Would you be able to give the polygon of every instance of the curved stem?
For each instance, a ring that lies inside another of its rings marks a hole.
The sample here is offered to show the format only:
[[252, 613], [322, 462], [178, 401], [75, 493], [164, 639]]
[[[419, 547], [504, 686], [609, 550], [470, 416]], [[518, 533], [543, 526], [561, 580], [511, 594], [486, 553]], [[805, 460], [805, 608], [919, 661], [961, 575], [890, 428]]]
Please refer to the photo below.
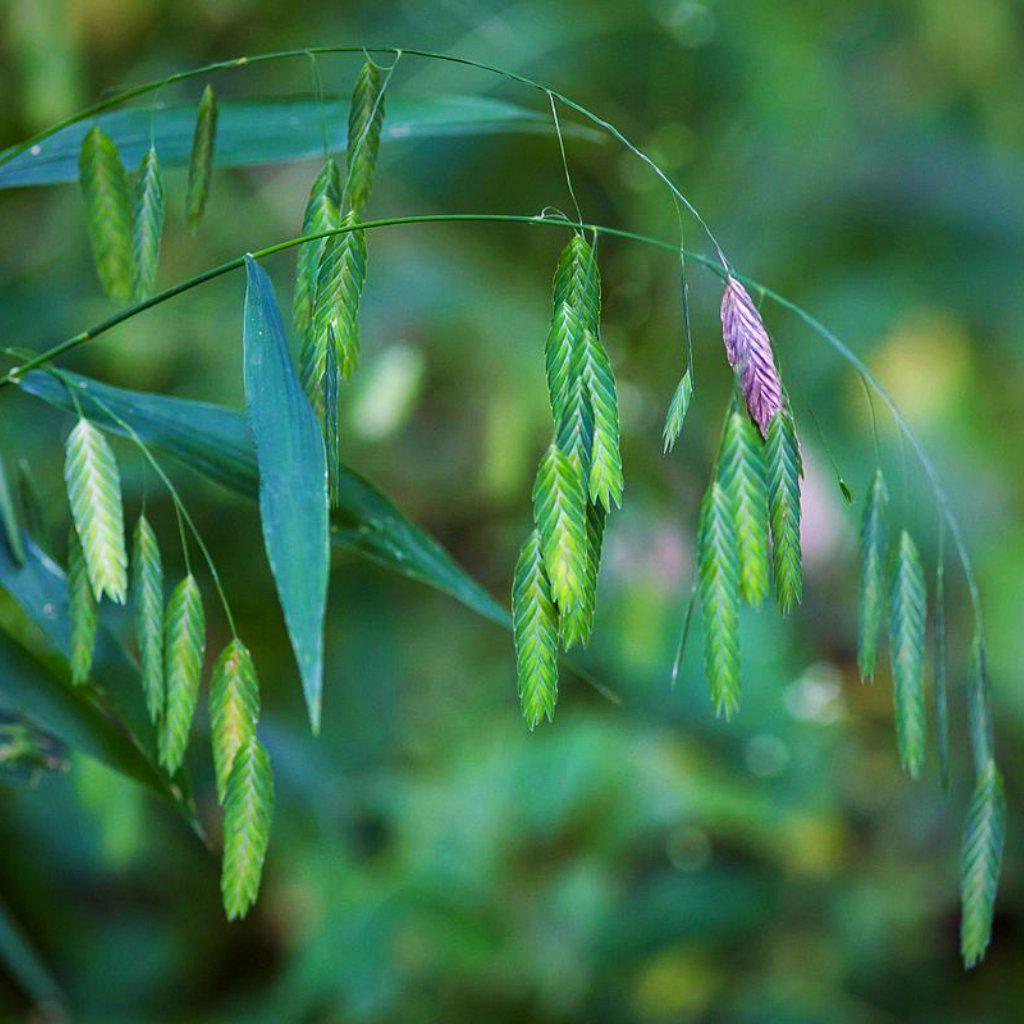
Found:
[[62, 119], [0, 155], [0, 166], [62, 129], [165, 86], [203, 75], [244, 67], [254, 64], [321, 54], [392, 54], [397, 58], [407, 55], [469, 67], [505, 78], [545, 94], [550, 99], [557, 99], [608, 133], [648, 166], [700, 225], [713, 245], [723, 268], [728, 271], [730, 266], [717, 239], [698, 210], [651, 158], [632, 142], [613, 124], [564, 94], [524, 75], [468, 58], [427, 50], [399, 47], [325, 46], [271, 52], [217, 62], [176, 73], [166, 77], [121, 90], [78, 113]]
[[[678, 254], [703, 266], [722, 279], [732, 274], [743, 283], [797, 316], [855, 369], [889, 409], [899, 430], [911, 445], [927, 476], [941, 513], [949, 528], [965, 577], [979, 634], [983, 634], [980, 592], [962, 531], [934, 464], [888, 390], [860, 358], [827, 327], [801, 307], [746, 275], [737, 274], [705, 255], [682, 249], [678, 244], [626, 230], [590, 223], [578, 224], [566, 217], [502, 214], [427, 214], [378, 219], [359, 223], [359, 230], [411, 224], [477, 222], [521, 223], [577, 230], [581, 227], [598, 234], [634, 241]], [[223, 263], [114, 314], [96, 325], [65, 340], [9, 371], [0, 381], [0, 388], [15, 381], [23, 374], [95, 338], [128, 319], [173, 297], [244, 266], [244, 256]], [[306, 243], [350, 231], [356, 227], [341, 227], [291, 238], [251, 253], [252, 258], [261, 259]]]

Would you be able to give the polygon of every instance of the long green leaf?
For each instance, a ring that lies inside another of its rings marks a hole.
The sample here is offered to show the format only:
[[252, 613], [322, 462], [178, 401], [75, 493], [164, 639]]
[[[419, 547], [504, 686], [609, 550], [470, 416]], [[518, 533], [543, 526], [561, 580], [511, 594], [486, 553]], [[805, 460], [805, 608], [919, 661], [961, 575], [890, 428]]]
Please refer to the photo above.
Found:
[[923, 765], [925, 755], [926, 721], [924, 698], [924, 675], [926, 588], [922, 564], [915, 544], [907, 531], [902, 530], [894, 557], [890, 590], [890, 628], [889, 641], [894, 693], [894, 707], [898, 745], [902, 765], [911, 777], [917, 778]]
[[[0, 166], [0, 189], [71, 182], [78, 179], [78, 156], [85, 134], [95, 124], [112, 139], [128, 165], [137, 166], [153, 141], [164, 169], [188, 165], [196, 111], [191, 105], [145, 105], [105, 112], [86, 122], [69, 125]], [[214, 167], [256, 165], [323, 156], [323, 128], [326, 124], [328, 149], [334, 153], [344, 149], [349, 100], [328, 96], [323, 103], [313, 96], [290, 97], [220, 102]], [[529, 109], [490, 97], [446, 95], [400, 97], [389, 95], [387, 121], [381, 132], [381, 141], [508, 132], [547, 134], [553, 130], [549, 111]], [[592, 130], [563, 122], [562, 135], [600, 139]]]
[[1001, 775], [994, 761], [990, 759], [982, 768], [977, 777], [968, 812], [961, 855], [961, 952], [966, 967], [971, 968], [981, 961], [990, 942], [994, 908], [1003, 851], [1005, 810], [1005, 797]]
[[259, 499], [265, 546], [301, 677], [313, 733], [319, 730], [323, 673], [323, 631], [329, 569], [328, 488], [324, 443], [317, 420], [289, 356], [282, 320], [270, 279], [252, 258], [246, 260], [247, 284], [244, 325], [244, 378], [247, 407], [260, 473]]
[[267, 752], [253, 735], [237, 752], [227, 785], [224, 804], [224, 846], [221, 885], [224, 909], [229, 920], [243, 918], [256, 899], [269, 840], [274, 801], [273, 778]]
[[[173, 397], [117, 388], [78, 375], [63, 373], [64, 379], [74, 384], [75, 397], [91, 419], [113, 433], [125, 432], [104, 410], [104, 406], [130, 426], [144, 442], [174, 456], [204, 476], [247, 498], [256, 498], [259, 486], [256, 459], [248, 426], [242, 414], [220, 406]], [[467, 574], [435, 540], [410, 521], [386, 496], [360, 475], [342, 465], [339, 485], [340, 507], [333, 516], [331, 542], [408, 577], [448, 594], [481, 616], [500, 625], [510, 627], [507, 611]], [[33, 371], [19, 382], [23, 390], [64, 411], [76, 411], [65, 384], [45, 371]]]

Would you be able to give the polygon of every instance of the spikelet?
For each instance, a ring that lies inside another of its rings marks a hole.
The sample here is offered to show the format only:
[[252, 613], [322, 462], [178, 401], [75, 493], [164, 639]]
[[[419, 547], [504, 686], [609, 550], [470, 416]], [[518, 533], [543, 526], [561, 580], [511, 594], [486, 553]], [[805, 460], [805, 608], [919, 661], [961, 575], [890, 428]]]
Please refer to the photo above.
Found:
[[139, 650], [142, 686], [150, 719], [156, 724], [163, 713], [165, 700], [163, 651], [164, 635], [164, 604], [162, 559], [156, 536], [145, 515], [140, 515], [134, 530], [132, 564], [132, 599], [134, 607], [135, 632]]
[[112, 301], [125, 304], [131, 301], [134, 283], [131, 199], [127, 175], [115, 143], [98, 127], [92, 127], [84, 137], [79, 158], [79, 175], [86, 208], [87, 225], [95, 266], [104, 291]]
[[135, 182], [133, 226], [134, 298], [140, 300], [150, 295], [155, 288], [165, 216], [165, 204], [162, 178], [155, 147], [151, 145], [142, 159]]
[[359, 213], [369, 197], [372, 187], [385, 111], [385, 101], [379, 69], [372, 61], [366, 60], [357, 77], [350, 103], [348, 127], [347, 177], [344, 193], [344, 210]]
[[579, 357], [583, 329], [580, 316], [570, 304], [563, 302], [556, 305], [545, 345], [545, 368], [551, 412], [557, 429], [571, 412], [570, 408], [573, 398], [573, 383], [578, 371]]
[[983, 959], [991, 938], [993, 916], [1004, 843], [1005, 797], [1002, 779], [994, 760], [989, 759], [978, 773], [969, 807], [962, 848], [960, 889], [961, 899], [961, 952], [966, 968], [972, 968]]
[[594, 416], [585, 380], [580, 376], [574, 376], [569, 382], [569, 392], [564, 413], [557, 425], [556, 441], [559, 447], [568, 457], [574, 471], [582, 483], [588, 480], [591, 468], [591, 463], [594, 444]]
[[545, 717], [552, 719], [557, 698], [558, 678], [558, 617], [544, 565], [539, 533], [534, 528], [520, 550], [514, 574], [512, 601], [515, 646], [517, 659], [518, 692], [523, 714], [531, 730]]
[[202, 95], [198, 108], [189, 162], [186, 204], [187, 219], [190, 230], [195, 231], [206, 207], [211, 183], [218, 114], [218, 104], [212, 84], [207, 84]]
[[727, 280], [721, 307], [723, 338], [729, 363], [738, 372], [742, 392], [751, 415], [761, 431], [762, 436], [766, 436], [769, 423], [783, 405], [781, 382], [776, 368], [771, 342], [757, 308], [744, 287], [731, 274]]
[[779, 606], [782, 613], [786, 614], [802, 599], [802, 557], [800, 535], [801, 508], [800, 479], [801, 466], [799, 449], [792, 414], [785, 408], [770, 421], [765, 447], [765, 458], [768, 482], [770, 514], [772, 562]]
[[[333, 157], [327, 157], [315, 179], [305, 208], [302, 225], [302, 234], [306, 235], [337, 228], [340, 224], [340, 175], [338, 167]], [[315, 241], [303, 243], [299, 248], [294, 296], [294, 324], [297, 337], [305, 339], [310, 329], [316, 290], [317, 274], [321, 256], [328, 240], [320, 239]]]
[[340, 452], [339, 401], [340, 375], [333, 345], [327, 345], [326, 367], [323, 382], [324, 422], [325, 450], [327, 463], [329, 503], [333, 509], [340, 506], [340, 475], [341, 469]]
[[718, 459], [717, 474], [731, 507], [740, 560], [740, 580], [742, 597], [752, 605], [759, 605], [768, 594], [770, 585], [768, 528], [768, 497], [766, 477], [764, 444], [749, 416], [735, 403], [728, 418]]
[[858, 616], [858, 662], [861, 679], [865, 681], [873, 679], [877, 657], [878, 634], [884, 616], [886, 579], [885, 572], [887, 549], [885, 510], [888, 500], [888, 494], [881, 468], [876, 471], [867, 493], [862, 519], [860, 535], [859, 611]]
[[949, 735], [947, 642], [945, 620], [945, 594], [942, 544], [936, 571], [934, 630], [934, 661], [933, 666], [935, 725], [937, 737], [940, 784], [947, 794], [950, 789], [950, 746]]
[[251, 654], [245, 645], [236, 637], [225, 647], [214, 666], [211, 679], [209, 701], [212, 746], [218, 799], [223, 805], [226, 799], [228, 783], [237, 752], [255, 736], [260, 703], [257, 676]]
[[552, 595], [561, 615], [572, 614], [575, 609], [586, 601], [588, 578], [587, 560], [586, 503], [580, 480], [568, 457], [555, 443], [548, 448], [539, 465], [533, 493], [534, 519], [539, 535], [545, 570], [550, 581]]
[[616, 387], [611, 364], [598, 336], [589, 326], [584, 328], [580, 347], [580, 376], [586, 385], [593, 418], [593, 445], [588, 478], [588, 495], [591, 503], [602, 505], [606, 511], [611, 511], [613, 507], [621, 505], [624, 483], [619, 433], [619, 420]]
[[[359, 352], [359, 332], [358, 313], [366, 272], [366, 241], [363, 229], [355, 228], [329, 238], [322, 254], [318, 271], [312, 326], [300, 352], [300, 375], [304, 387], [319, 417], [323, 417], [323, 377], [325, 373], [327, 346], [333, 344], [340, 374], [347, 380], [355, 370]], [[352, 227], [358, 223], [353, 213], [344, 218], [342, 226]]]
[[205, 649], [205, 616], [198, 584], [190, 572], [173, 590], [167, 604], [165, 624], [165, 710], [159, 734], [159, 760], [171, 775], [182, 766], [188, 743], [190, 730], [199, 692]]
[[274, 799], [272, 771], [267, 753], [255, 736], [251, 736], [236, 752], [224, 795], [224, 842], [221, 883], [223, 904], [228, 920], [243, 918], [257, 898], [266, 853], [269, 841]]
[[98, 619], [96, 600], [92, 590], [84, 557], [77, 533], [73, 526], [69, 531], [67, 581], [68, 585], [70, 630], [70, 667], [72, 684], [79, 685], [87, 681], [91, 672]]
[[124, 603], [127, 589], [127, 557], [125, 546], [120, 479], [113, 452], [102, 432], [84, 418], [80, 418], [67, 440], [64, 473], [73, 518], [82, 546], [90, 580], [97, 602], [105, 594], [118, 603]]
[[912, 778], [917, 778], [923, 765], [925, 753], [926, 721], [924, 702], [924, 661], [926, 606], [926, 591], [923, 569], [916, 546], [907, 531], [902, 530], [896, 550], [890, 587], [890, 654], [894, 692], [894, 703], [897, 737], [901, 763]]
[[665, 454], [671, 452], [681, 434], [693, 392], [691, 369], [687, 367], [674, 392], [667, 411], [663, 433], [663, 449]]
[[574, 233], [560, 255], [556, 269], [553, 286], [553, 308], [557, 310], [563, 303], [571, 307], [581, 319], [581, 329], [590, 330], [595, 336], [599, 335], [601, 304], [601, 289], [599, 269], [591, 247], [582, 234]]
[[698, 584], [705, 652], [705, 667], [711, 698], [717, 714], [728, 718], [739, 709], [740, 697], [739, 612], [740, 598], [740, 561], [733, 505], [720, 482], [713, 480], [703, 500], [698, 531]]

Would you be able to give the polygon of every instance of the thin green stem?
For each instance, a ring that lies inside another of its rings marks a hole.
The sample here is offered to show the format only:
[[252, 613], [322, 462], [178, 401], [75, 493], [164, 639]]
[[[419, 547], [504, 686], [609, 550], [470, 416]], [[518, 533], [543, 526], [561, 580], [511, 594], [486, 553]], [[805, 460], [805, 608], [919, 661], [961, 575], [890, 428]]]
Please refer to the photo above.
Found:
[[576, 213], [577, 223], [583, 224], [583, 215], [575, 191], [569, 166], [563, 137], [557, 112], [555, 96], [549, 91], [548, 96], [562, 164], [568, 191]]

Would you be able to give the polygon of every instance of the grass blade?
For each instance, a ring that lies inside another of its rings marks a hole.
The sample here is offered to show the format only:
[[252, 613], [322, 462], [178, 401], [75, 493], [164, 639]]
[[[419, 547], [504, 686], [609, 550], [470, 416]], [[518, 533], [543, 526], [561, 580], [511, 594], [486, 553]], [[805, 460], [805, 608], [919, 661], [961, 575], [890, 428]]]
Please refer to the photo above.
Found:
[[86, 208], [87, 226], [97, 273], [105, 292], [111, 300], [124, 305], [131, 301], [134, 281], [131, 201], [127, 176], [115, 143], [98, 126], [90, 129], [82, 140], [79, 158], [79, 177]]
[[221, 885], [224, 909], [229, 920], [242, 918], [256, 901], [270, 833], [274, 799], [272, 772], [268, 756], [257, 738], [253, 736], [237, 751], [227, 785], [224, 803], [224, 844]]
[[517, 661], [518, 692], [523, 714], [531, 730], [545, 718], [552, 720], [557, 697], [558, 681], [558, 613], [552, 597], [550, 585], [544, 566], [539, 532], [534, 528], [521, 548], [515, 569], [512, 594], [512, 610]]
[[197, 112], [189, 164], [186, 206], [187, 219], [190, 230], [195, 231], [206, 207], [210, 189], [217, 129], [218, 105], [215, 92], [211, 84], [207, 84], [201, 97]]
[[717, 469], [719, 480], [731, 506], [740, 561], [740, 584], [742, 597], [751, 605], [759, 605], [768, 594], [770, 585], [768, 522], [768, 502], [764, 442], [750, 417], [736, 404], [728, 417]]
[[926, 604], [926, 589], [923, 569], [915, 543], [907, 531], [902, 530], [895, 554], [890, 589], [890, 630], [889, 643], [894, 692], [894, 705], [898, 746], [902, 765], [912, 778], [918, 778], [924, 761], [926, 734], [926, 719], [924, 701], [924, 667]]
[[292, 646], [298, 663], [313, 733], [319, 730], [323, 669], [323, 630], [329, 568], [328, 489], [324, 444], [314, 412], [302, 389], [289, 355], [281, 317], [270, 280], [254, 260], [248, 258], [244, 332], [244, 377], [247, 408], [259, 469], [259, 501], [265, 545]]
[[859, 544], [860, 556], [858, 630], [858, 663], [861, 680], [873, 680], [877, 658], [878, 636], [885, 610], [887, 540], [885, 518], [885, 508], [888, 502], [888, 494], [881, 468], [876, 471], [867, 493], [862, 519]]
[[124, 603], [127, 589], [127, 567], [120, 479], [115, 458], [109, 444], [101, 431], [81, 416], [67, 440], [64, 473], [73, 519], [81, 542], [89, 575], [97, 602], [106, 594], [117, 603]]
[[135, 633], [140, 655], [140, 670], [142, 686], [150, 719], [156, 723], [163, 713], [165, 701], [164, 672], [164, 603], [162, 558], [156, 536], [145, 515], [140, 515], [134, 531], [132, 566], [133, 570], [132, 593], [134, 608]]
[[1004, 843], [1005, 797], [1001, 775], [994, 761], [990, 759], [978, 774], [969, 807], [961, 856], [961, 952], [966, 968], [972, 968], [983, 959], [991, 938], [993, 916]]
[[165, 205], [163, 185], [156, 149], [152, 145], [143, 158], [139, 168], [135, 191], [133, 230], [134, 297], [137, 302], [153, 293], [155, 288], [165, 216]]
[[183, 763], [199, 692], [205, 652], [205, 617], [199, 586], [190, 572], [173, 590], [167, 604], [165, 626], [165, 671], [166, 689], [165, 712], [160, 724], [160, 763], [173, 774]]
[[785, 406], [770, 422], [765, 447], [765, 456], [769, 495], [772, 560], [778, 601], [781, 612], [786, 614], [801, 601], [803, 588], [801, 538], [800, 453], [792, 416]]
[[67, 999], [54, 977], [4, 903], [0, 901], [0, 959], [10, 977], [15, 980], [34, 1003], [42, 1020], [57, 1021], [69, 1019]]
[[6, 541], [12, 556], [18, 564], [23, 564], [25, 559], [25, 552], [21, 519], [15, 494], [10, 484], [4, 465], [2, 457], [0, 455], [0, 516]]
[[223, 805], [227, 798], [229, 777], [238, 751], [255, 737], [260, 705], [257, 675], [251, 654], [245, 645], [236, 637], [225, 648], [215, 664], [212, 674], [209, 699], [212, 747], [218, 799]]
[[96, 600], [90, 582], [84, 555], [76, 530], [72, 527], [69, 531], [68, 554], [68, 590], [69, 594], [68, 611], [70, 626], [70, 660], [71, 680], [73, 684], [80, 685], [88, 681], [92, 666], [98, 619]]
[[740, 558], [733, 503], [720, 483], [714, 479], [703, 500], [698, 531], [698, 578], [705, 651], [705, 667], [712, 701], [717, 715], [728, 718], [739, 709], [740, 699], [739, 609], [740, 597]]

